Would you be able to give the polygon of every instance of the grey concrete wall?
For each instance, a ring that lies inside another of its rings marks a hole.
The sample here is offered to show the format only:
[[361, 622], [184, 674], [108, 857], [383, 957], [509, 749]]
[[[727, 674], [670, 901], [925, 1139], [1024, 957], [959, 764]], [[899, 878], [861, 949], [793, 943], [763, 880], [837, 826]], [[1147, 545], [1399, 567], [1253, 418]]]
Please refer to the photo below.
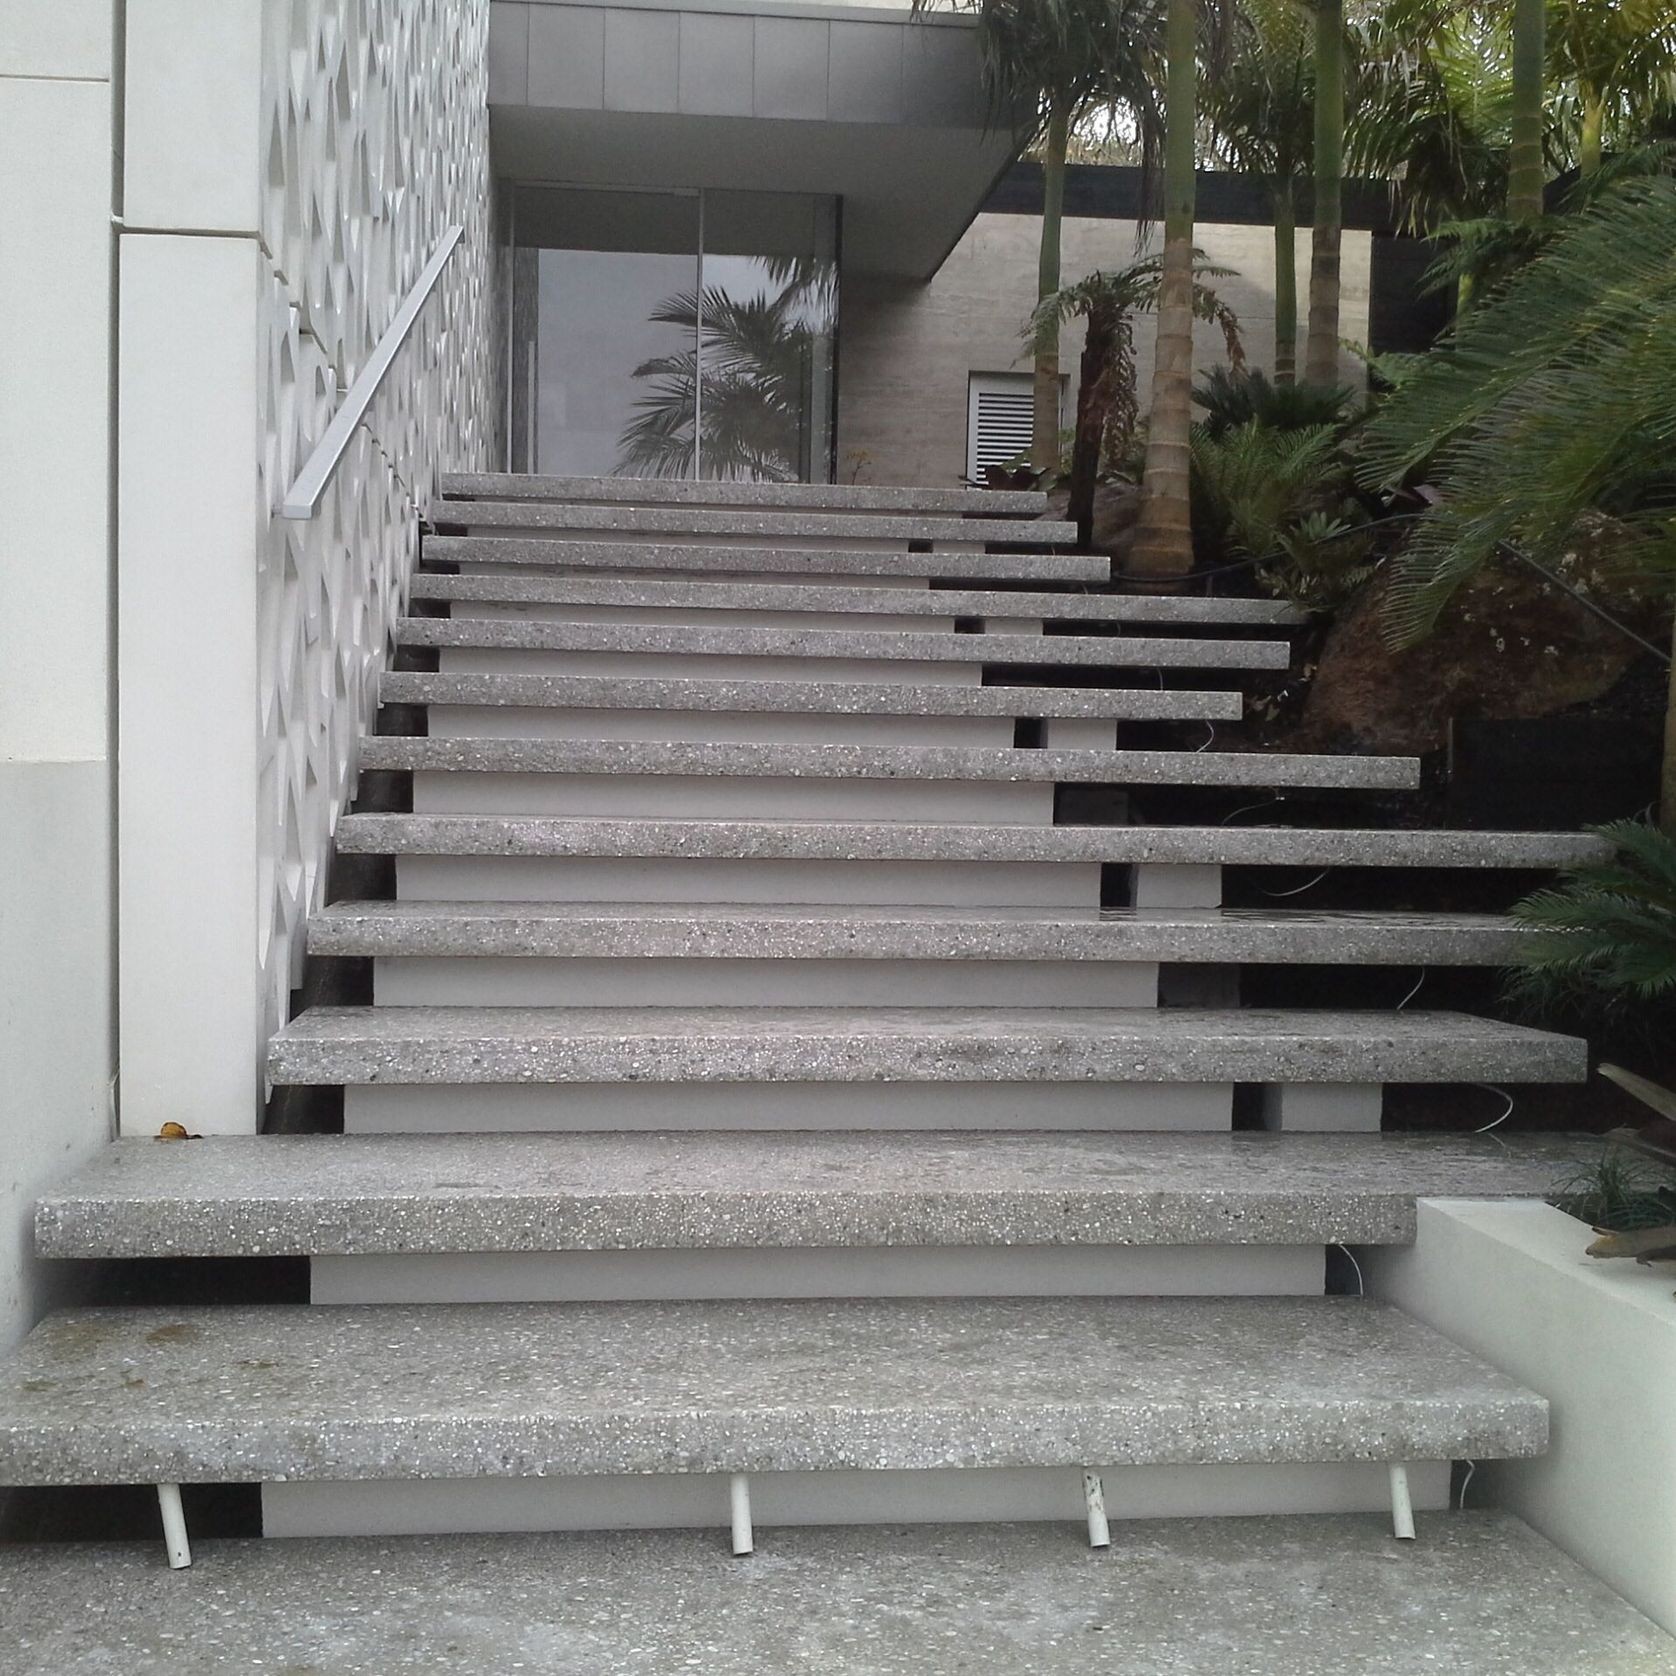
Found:
[[110, 435], [113, 124], [113, 0], [0, 0], [0, 315], [7, 324], [0, 360], [0, 475], [9, 499], [0, 539], [6, 601], [0, 612], [0, 1281], [0, 1349], [7, 1347], [66, 1286], [67, 1276], [33, 1260], [31, 1230], [34, 1195], [108, 1138], [114, 1062], [110, 720]]
[[[937, 275], [927, 284], [860, 279], [845, 283], [840, 329], [839, 476], [883, 484], [943, 485], [956, 481], [964, 471], [968, 374], [1029, 369], [1020, 331], [1034, 303], [1040, 220], [1028, 215], [980, 214]], [[1202, 225], [1197, 240], [1210, 260], [1237, 272], [1214, 285], [1239, 317], [1248, 361], [1267, 370], [1273, 363], [1274, 233], [1267, 227]], [[1067, 284], [1098, 268], [1120, 268], [1136, 258], [1134, 222], [1069, 218], [1064, 225], [1063, 270]], [[1367, 232], [1347, 232], [1344, 239], [1341, 336], [1352, 344], [1367, 338], [1371, 240]], [[1142, 409], [1147, 405], [1152, 363], [1153, 322], [1144, 316], [1135, 323]], [[1066, 416], [1073, 412], [1081, 328], [1065, 335], [1061, 365], [1072, 381]], [[1202, 368], [1224, 359], [1221, 333], [1201, 324], [1196, 344]], [[1307, 229], [1298, 235], [1301, 361], [1309, 240]], [[1348, 351], [1341, 356], [1341, 378], [1361, 388], [1366, 376], [1361, 362]]]

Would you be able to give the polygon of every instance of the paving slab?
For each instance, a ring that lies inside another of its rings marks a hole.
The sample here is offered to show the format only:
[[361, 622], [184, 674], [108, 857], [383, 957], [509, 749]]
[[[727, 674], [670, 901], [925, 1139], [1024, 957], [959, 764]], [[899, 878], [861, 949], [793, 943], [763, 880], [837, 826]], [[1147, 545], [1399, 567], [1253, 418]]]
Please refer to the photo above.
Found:
[[943, 823], [621, 818], [495, 815], [351, 814], [339, 822], [338, 848], [353, 853], [864, 861], [1089, 862], [1136, 864], [1552, 869], [1608, 857], [1610, 845], [1587, 833], [1311, 828], [1276, 826], [1030, 826]]
[[116, 1142], [36, 1202], [35, 1246], [42, 1257], [87, 1258], [906, 1246], [1411, 1244], [1419, 1197], [1541, 1198], [1599, 1149], [1594, 1137], [1268, 1134], [844, 1133], [632, 1133], [210, 1137], [186, 1145], [134, 1138]]
[[433, 522], [463, 525], [468, 529], [533, 529], [586, 530], [760, 539], [782, 537], [802, 542], [826, 539], [890, 542], [946, 542], [1049, 546], [1074, 544], [1078, 536], [1075, 523], [1027, 518], [993, 518], [977, 521], [939, 514], [770, 509], [743, 506], [718, 509], [685, 506], [554, 504], [537, 501], [460, 501], [437, 506]]
[[361, 767], [398, 771], [669, 775], [755, 778], [972, 781], [1286, 787], [1337, 790], [1413, 790], [1420, 784], [1418, 758], [1216, 751], [1172, 751], [823, 744], [787, 744], [373, 736], [362, 743]]
[[1150, 687], [1087, 688], [955, 683], [858, 682], [806, 679], [745, 680], [726, 677], [644, 677], [569, 675], [460, 674], [388, 671], [379, 676], [379, 700], [389, 703], [834, 715], [997, 716], [1017, 718], [1095, 718], [1125, 720], [1239, 720], [1244, 700], [1238, 691], [1183, 691]]
[[692, 1669], [708, 1676], [970, 1676], [1416, 1676], [1665, 1676], [1676, 1667], [1676, 1643], [1589, 1573], [1510, 1515], [1473, 1512], [1418, 1516], [1418, 1541], [1398, 1545], [1380, 1517], [1356, 1515], [1113, 1522], [1110, 1552], [1090, 1552], [1073, 1525], [761, 1530], [753, 1559], [731, 1560], [719, 1531], [197, 1543], [191, 1571], [165, 1576], [157, 1544], [10, 1548], [0, 1564], [0, 1621], [8, 1626], [7, 1676], [222, 1676], [253, 1671], [295, 1676], [645, 1676]]
[[1528, 934], [1506, 915], [1342, 910], [943, 907], [451, 901], [341, 902], [317, 910], [307, 922], [308, 949], [314, 954], [365, 957], [482, 957], [1099, 961], [1326, 964], [1506, 965], [1516, 961]]
[[1449, 1012], [1153, 1009], [811, 1008], [543, 1008], [406, 1006], [310, 1008], [270, 1041], [268, 1075], [279, 1084], [419, 1084], [875, 1082], [1366, 1083], [1456, 1081], [1575, 1082], [1587, 1077], [1588, 1047], [1583, 1040]]
[[710, 609], [1095, 621], [1177, 627], [1228, 626], [1293, 626], [1307, 619], [1285, 601], [1248, 598], [1128, 594], [819, 585], [785, 581], [729, 581], [548, 575], [442, 574], [421, 571], [412, 578], [411, 596], [416, 599], [706, 610]]
[[1014, 666], [1037, 665], [1108, 668], [1286, 669], [1291, 651], [1286, 641], [1116, 635], [1104, 636], [773, 627], [719, 627], [422, 617], [402, 619], [395, 627], [398, 644], [431, 648], [526, 650], [647, 655], [878, 660]]
[[1546, 1402], [1387, 1304], [1352, 1298], [927, 1299], [81, 1309], [49, 1315], [0, 1368], [0, 1484], [331, 1481], [668, 1472], [743, 1472], [1481, 1459], [1537, 1456], [1548, 1444]]
[[766, 573], [784, 576], [828, 575], [1078, 582], [1109, 582], [1112, 562], [1102, 555], [1018, 551], [1002, 553], [899, 552], [862, 549], [747, 546], [668, 539], [654, 542], [499, 536], [425, 536], [422, 551], [425, 560], [458, 564], [487, 564], [618, 571], [690, 572], [719, 574]]
[[769, 483], [486, 472], [442, 474], [442, 494], [448, 498], [525, 500], [683, 506], [723, 506], [861, 511], [894, 511], [1040, 517], [1047, 509], [1047, 495], [1041, 490], [995, 490], [974, 487], [950, 488], [852, 484]]

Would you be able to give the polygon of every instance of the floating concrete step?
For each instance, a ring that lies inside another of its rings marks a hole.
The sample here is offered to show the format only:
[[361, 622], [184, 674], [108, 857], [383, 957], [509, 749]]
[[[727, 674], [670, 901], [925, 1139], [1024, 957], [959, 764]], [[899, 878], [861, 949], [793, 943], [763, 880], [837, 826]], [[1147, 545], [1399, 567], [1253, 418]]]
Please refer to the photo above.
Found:
[[946, 1469], [1359, 1461], [1403, 1463], [1534, 1456], [1547, 1446], [1547, 1403], [1393, 1309], [1367, 1299], [948, 1299], [306, 1308], [287, 1306], [79, 1310], [49, 1316], [0, 1369], [0, 1483], [77, 1484], [465, 1479], [604, 1474]]
[[[620, 505], [819, 510], [838, 512], [899, 512], [933, 514], [1039, 516], [1048, 510], [1044, 491], [881, 486], [862, 484], [752, 483], [717, 480], [683, 480], [590, 476], [489, 473], [444, 473], [441, 492], [449, 499], [529, 500]], [[438, 518], [446, 517], [446, 509], [438, 509]]]
[[1411, 1244], [1418, 1197], [1502, 1198], [1543, 1196], [1588, 1154], [1588, 1137], [1392, 1134], [1388, 1136], [987, 1134], [708, 1134], [214, 1137], [183, 1146], [138, 1139], [117, 1142], [36, 1202], [35, 1247], [44, 1258], [421, 1254], [940, 1246], [945, 1247]]
[[925, 579], [979, 579], [1054, 582], [1110, 582], [1111, 562], [1104, 555], [1034, 552], [906, 552], [860, 548], [766, 547], [685, 541], [577, 540], [499, 536], [430, 536], [423, 541], [425, 560], [463, 565], [486, 564], [616, 572], [694, 573], [725, 577], [765, 574], [795, 578], [816, 575], [887, 577], [916, 582]]
[[1303, 615], [1283, 601], [1239, 598], [895, 587], [829, 586], [777, 581], [733, 582], [664, 578], [483, 574], [437, 574], [422, 571], [412, 578], [411, 597], [418, 600], [625, 608], [958, 617], [1137, 623], [1164, 628], [1218, 626], [1291, 626], [1304, 620]]
[[989, 684], [767, 680], [721, 680], [712, 678], [561, 675], [455, 674], [386, 671], [380, 678], [379, 695], [382, 703], [673, 712], [728, 712], [860, 716], [873, 715], [1140, 720], [1239, 720], [1243, 700], [1237, 691], [1182, 691], [1153, 688], [1080, 688]]
[[1608, 843], [1585, 833], [1259, 827], [1049, 826], [793, 821], [682, 820], [399, 814], [361, 814], [345, 816], [337, 830], [338, 848], [346, 853], [478, 857], [552, 857], [644, 860], [1174, 864], [1185, 865], [1554, 869], [1609, 856]]
[[[649, 656], [698, 656], [736, 659], [875, 660], [1015, 666], [1028, 664], [1106, 668], [1285, 669], [1290, 661], [1290, 647], [1283, 641], [1117, 636], [1067, 636], [1026, 633], [969, 633], [555, 622], [470, 618], [405, 618], [396, 625], [396, 642], [407, 646]], [[812, 660], [809, 677], [819, 680], [819, 663]]]
[[1575, 1082], [1587, 1076], [1586, 1042], [1520, 1026], [1444, 1012], [931, 1008], [721, 1008], [316, 1007], [304, 1013], [271, 1039], [268, 1071], [275, 1083], [400, 1085], [642, 1083], [1173, 1083], [1267, 1082], [1346, 1084], [1458, 1081]]
[[1202, 751], [1094, 750], [658, 742], [376, 736], [362, 743], [362, 767], [395, 771], [523, 775], [638, 775], [810, 780], [964, 781], [968, 782], [1145, 784], [1407, 790], [1419, 784], [1419, 762], [1414, 758]]
[[[1063, 1524], [765, 1530], [748, 1578], [714, 1531], [196, 1543], [193, 1572], [160, 1580], [155, 1545], [13, 1545], [0, 1572], [0, 1621], [8, 1625], [10, 1676], [224, 1676], [233, 1671], [393, 1672], [420, 1656], [438, 1676], [654, 1676], [701, 1667], [706, 1676], [755, 1676], [801, 1668], [831, 1676], [942, 1676], [957, 1669], [1009, 1676], [1365, 1676], [1430, 1669], [1465, 1676], [1645, 1676], [1676, 1667], [1676, 1643], [1589, 1573], [1508, 1514], [1421, 1515], [1417, 1543], [1393, 1544], [1387, 1522], [1370, 1514], [1112, 1522], [1113, 1555], [1090, 1554], [1072, 1527], [1080, 1489], [1069, 1477], [1059, 1488]], [[710, 1519], [726, 1521], [720, 1487]]]
[[1078, 534], [1074, 523], [1023, 518], [989, 518], [978, 520], [932, 514], [779, 510], [744, 507], [710, 509], [681, 506], [555, 504], [537, 501], [453, 501], [439, 504], [433, 511], [433, 522], [461, 526], [468, 530], [557, 530], [731, 538], [741, 541], [789, 540], [800, 544], [828, 540], [899, 544], [940, 543], [1049, 547], [1074, 543]]
[[393, 958], [474, 957], [749, 960], [976, 961], [1506, 965], [1516, 960], [1524, 933], [1500, 915], [1296, 910], [955, 908], [949, 907], [693, 905], [404, 901], [339, 902], [316, 912], [308, 922], [308, 949], [316, 955]]

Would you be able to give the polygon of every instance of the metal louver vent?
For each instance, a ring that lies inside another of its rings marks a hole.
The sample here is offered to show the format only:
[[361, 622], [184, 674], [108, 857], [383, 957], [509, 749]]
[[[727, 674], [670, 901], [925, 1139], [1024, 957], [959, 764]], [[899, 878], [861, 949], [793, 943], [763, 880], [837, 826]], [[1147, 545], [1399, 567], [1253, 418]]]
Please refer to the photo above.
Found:
[[1033, 380], [1029, 373], [1010, 374], [971, 374], [969, 380], [967, 456], [967, 475], [981, 482], [985, 467], [1014, 459], [1029, 451], [1032, 432]]

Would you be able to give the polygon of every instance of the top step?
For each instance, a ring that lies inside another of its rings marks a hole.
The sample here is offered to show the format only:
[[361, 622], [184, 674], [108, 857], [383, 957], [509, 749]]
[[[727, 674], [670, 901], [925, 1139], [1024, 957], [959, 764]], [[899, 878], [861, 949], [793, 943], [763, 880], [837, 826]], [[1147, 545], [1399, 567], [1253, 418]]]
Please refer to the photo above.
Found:
[[626, 535], [654, 533], [726, 538], [859, 541], [881, 543], [923, 542], [1044, 547], [1072, 544], [1078, 536], [1074, 523], [1023, 518], [970, 519], [921, 513], [807, 511], [734, 506], [719, 508], [621, 504], [599, 505], [534, 501], [484, 501], [435, 502], [430, 510], [432, 523], [481, 530], [604, 531]]
[[841, 512], [912, 512], [962, 515], [1039, 517], [1048, 507], [1043, 491], [887, 486], [856, 484], [759, 483], [588, 476], [555, 476], [515, 473], [457, 473], [443, 475], [442, 492], [448, 499], [524, 500], [621, 505], [826, 510]]

